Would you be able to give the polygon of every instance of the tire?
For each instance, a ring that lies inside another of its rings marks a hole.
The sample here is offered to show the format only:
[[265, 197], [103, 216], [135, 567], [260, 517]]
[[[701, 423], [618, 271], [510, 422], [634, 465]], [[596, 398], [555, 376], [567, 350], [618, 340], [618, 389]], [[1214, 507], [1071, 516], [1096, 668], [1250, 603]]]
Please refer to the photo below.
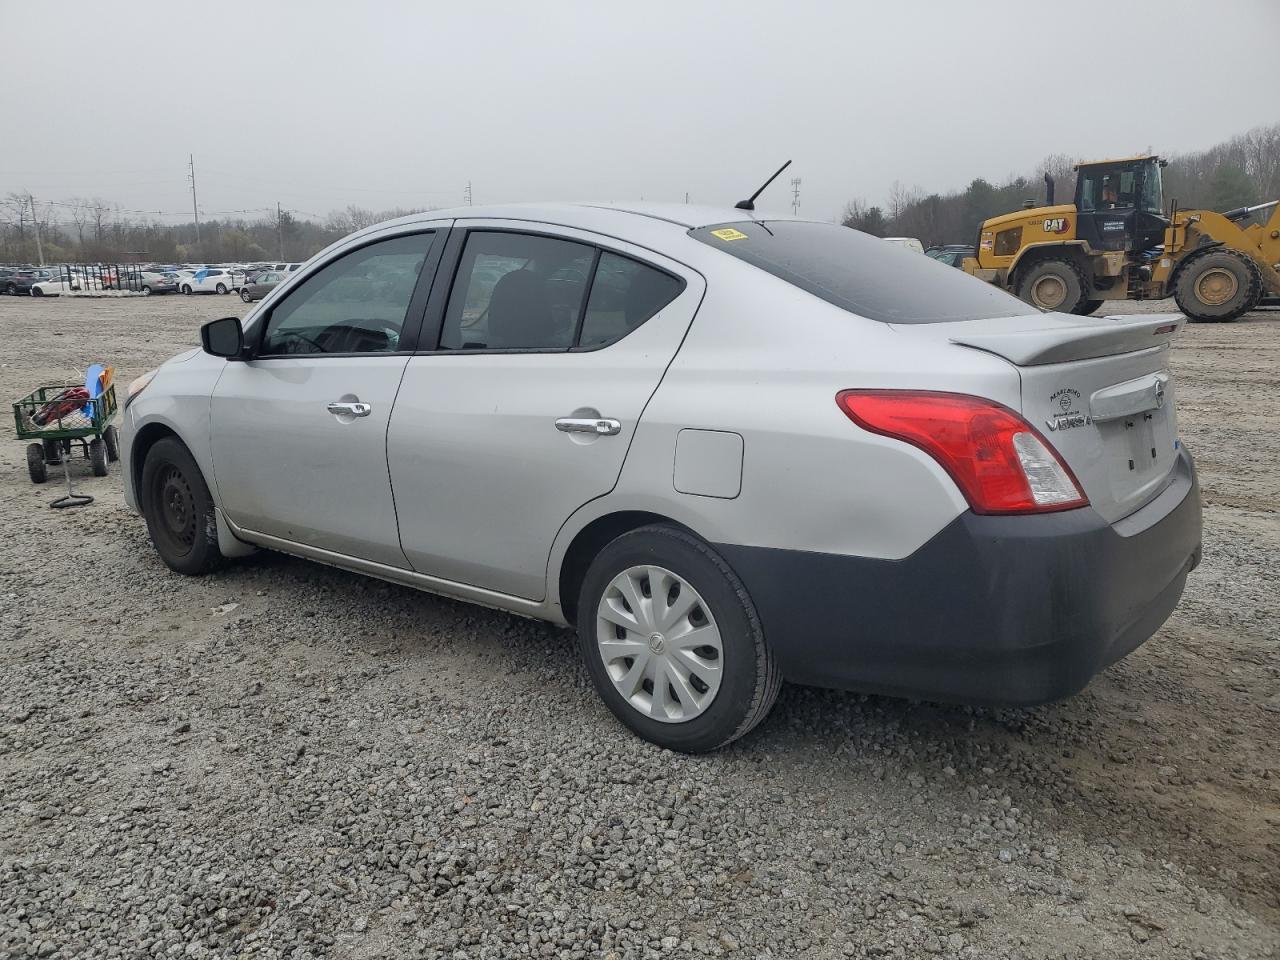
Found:
[[101, 438], [95, 438], [88, 443], [89, 457], [93, 476], [103, 477], [108, 475], [107, 456], [105, 444]]
[[1258, 303], [1262, 295], [1261, 277], [1256, 267], [1245, 255], [1226, 248], [1216, 248], [1195, 256], [1179, 271], [1174, 293], [1177, 306], [1192, 322], [1232, 322]]
[[187, 448], [175, 437], [167, 437], [156, 442], [148, 452], [142, 468], [139, 490], [140, 503], [150, 538], [161, 558], [170, 569], [185, 575], [201, 575], [214, 571], [226, 563], [218, 548], [214, 503], [198, 466]]
[[225, 295], [228, 291], [227, 287], [223, 283], [218, 283], [215, 288], [215, 292], [220, 295]]
[[192, 295], [192, 288], [188, 285], [184, 284], [181, 289], [181, 292], [185, 295]]
[[153, 290], [151, 286], [147, 285], [143, 285], [140, 293], [144, 296], [150, 296], [153, 294]]
[[1076, 313], [1086, 301], [1086, 287], [1082, 273], [1076, 264], [1067, 259], [1045, 259], [1034, 264], [1021, 273], [1018, 283], [1017, 295], [1026, 302], [1040, 309], [1066, 313]]
[[247, 288], [242, 288], [239, 292], [240, 297], [244, 303], [252, 303], [252, 297]]
[[48, 477], [46, 463], [44, 458], [42, 444], [38, 442], [27, 445], [27, 462], [30, 478], [34, 484], [44, 484]]
[[47, 464], [60, 464], [64, 455], [63, 451], [60, 445], [62, 441], [51, 440], [43, 441], [43, 453], [44, 459]]
[[44, 291], [38, 288], [39, 287], [32, 286], [30, 290], [30, 295], [33, 297], [40, 297], [44, 296]]
[[1090, 315], [1096, 312], [1102, 305], [1106, 301], [1102, 300], [1085, 300], [1074, 313], [1080, 315]]
[[114, 425], [108, 425], [104, 431], [102, 437], [108, 462], [114, 463], [119, 461], [119, 446], [118, 433]]
[[17, 285], [11, 282], [6, 285], [5, 289], [5, 293], [12, 296], [17, 294]]
[[[779, 692], [782, 677], [766, 641], [759, 618], [744, 586], [718, 552], [688, 533], [668, 526], [648, 526], [622, 535], [604, 547], [590, 565], [579, 593], [578, 633], [581, 652], [595, 688], [614, 715], [640, 737], [672, 750], [693, 754], [714, 750], [746, 734], [767, 715]], [[653, 591], [651, 572], [671, 584], [666, 594], [676, 604], [691, 591], [692, 607], [671, 625], [646, 614], [631, 618], [634, 629], [628, 630], [598, 615], [603, 602], [625, 620], [628, 616], [618, 584], [629, 578], [631, 594], [643, 603], [646, 589]], [[672, 646], [656, 628], [679, 630], [683, 622], [686, 636], [695, 627], [711, 642], [689, 649]], [[607, 667], [600, 641], [618, 645]], [[665, 684], [661, 703], [655, 693], [654, 678]], [[682, 664], [683, 680], [667, 672]], [[628, 639], [638, 656], [626, 657]]]

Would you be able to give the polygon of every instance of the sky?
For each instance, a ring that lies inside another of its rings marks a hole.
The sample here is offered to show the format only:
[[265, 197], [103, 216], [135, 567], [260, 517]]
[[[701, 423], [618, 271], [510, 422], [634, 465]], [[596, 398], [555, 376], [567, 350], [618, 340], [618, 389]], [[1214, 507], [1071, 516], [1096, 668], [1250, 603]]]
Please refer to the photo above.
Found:
[[799, 177], [800, 214], [830, 220], [853, 198], [883, 204], [894, 182], [941, 192], [963, 188], [972, 178], [1030, 174], [1049, 153], [1092, 159], [1147, 150], [1168, 153], [1205, 148], [1257, 125], [1280, 121], [1275, 53], [1280, 35], [1279, 0], [998, 2], [944, 0], [667, 2], [381, 2], [374, 0], [145, 5], [132, 14], [110, 4], [59, 0], [56, 10], [25, 0], [0, 0], [0, 195], [29, 190], [39, 203], [97, 196], [168, 223], [192, 216], [187, 158], [193, 156], [201, 217], [274, 215], [275, 204], [310, 216], [345, 207], [444, 207], [460, 205], [469, 182], [474, 203], [538, 200], [647, 200], [731, 204], [752, 192], [787, 158], [794, 163], [757, 203], [762, 210], [787, 211]]

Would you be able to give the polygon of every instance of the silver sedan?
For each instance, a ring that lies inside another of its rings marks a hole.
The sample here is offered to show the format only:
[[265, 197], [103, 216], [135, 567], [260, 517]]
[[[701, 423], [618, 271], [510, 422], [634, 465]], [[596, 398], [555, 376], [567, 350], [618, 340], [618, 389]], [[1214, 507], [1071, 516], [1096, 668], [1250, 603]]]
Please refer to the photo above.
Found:
[[1026, 705], [1069, 695], [1152, 635], [1171, 613], [1200, 554], [1201, 515], [1194, 466], [1178, 435], [1168, 349], [1186, 320], [1176, 315], [1095, 318], [1042, 312], [957, 269], [838, 225], [733, 209], [646, 205], [471, 207], [413, 216], [362, 230], [324, 250], [247, 314], [205, 324], [201, 349], [182, 354], [129, 385], [123, 435], [127, 502], [142, 514], [159, 557], [176, 572], [200, 575], [261, 547], [574, 628], [590, 680], [611, 712], [640, 736], [677, 751], [710, 751], [744, 734], [765, 717], [784, 681], [916, 697]]

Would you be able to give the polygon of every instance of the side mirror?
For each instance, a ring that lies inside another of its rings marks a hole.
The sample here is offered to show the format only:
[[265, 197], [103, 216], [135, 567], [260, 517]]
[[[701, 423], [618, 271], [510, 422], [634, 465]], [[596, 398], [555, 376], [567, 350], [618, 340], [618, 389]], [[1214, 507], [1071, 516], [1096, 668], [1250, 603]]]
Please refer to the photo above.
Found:
[[211, 355], [233, 360], [245, 359], [243, 333], [239, 317], [226, 317], [205, 323], [201, 328], [201, 341], [203, 350]]

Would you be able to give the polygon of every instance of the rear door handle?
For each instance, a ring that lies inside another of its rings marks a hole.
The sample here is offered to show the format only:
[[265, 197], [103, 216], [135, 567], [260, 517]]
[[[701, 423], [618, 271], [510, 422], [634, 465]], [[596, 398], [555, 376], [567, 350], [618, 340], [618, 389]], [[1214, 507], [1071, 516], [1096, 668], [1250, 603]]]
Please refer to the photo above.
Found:
[[610, 436], [618, 434], [622, 428], [619, 420], [604, 418], [558, 418], [555, 422], [556, 428], [562, 432], [571, 433], [583, 433]]
[[329, 402], [326, 409], [331, 414], [358, 417], [365, 417], [370, 415], [372, 408], [370, 404], [361, 402]]

